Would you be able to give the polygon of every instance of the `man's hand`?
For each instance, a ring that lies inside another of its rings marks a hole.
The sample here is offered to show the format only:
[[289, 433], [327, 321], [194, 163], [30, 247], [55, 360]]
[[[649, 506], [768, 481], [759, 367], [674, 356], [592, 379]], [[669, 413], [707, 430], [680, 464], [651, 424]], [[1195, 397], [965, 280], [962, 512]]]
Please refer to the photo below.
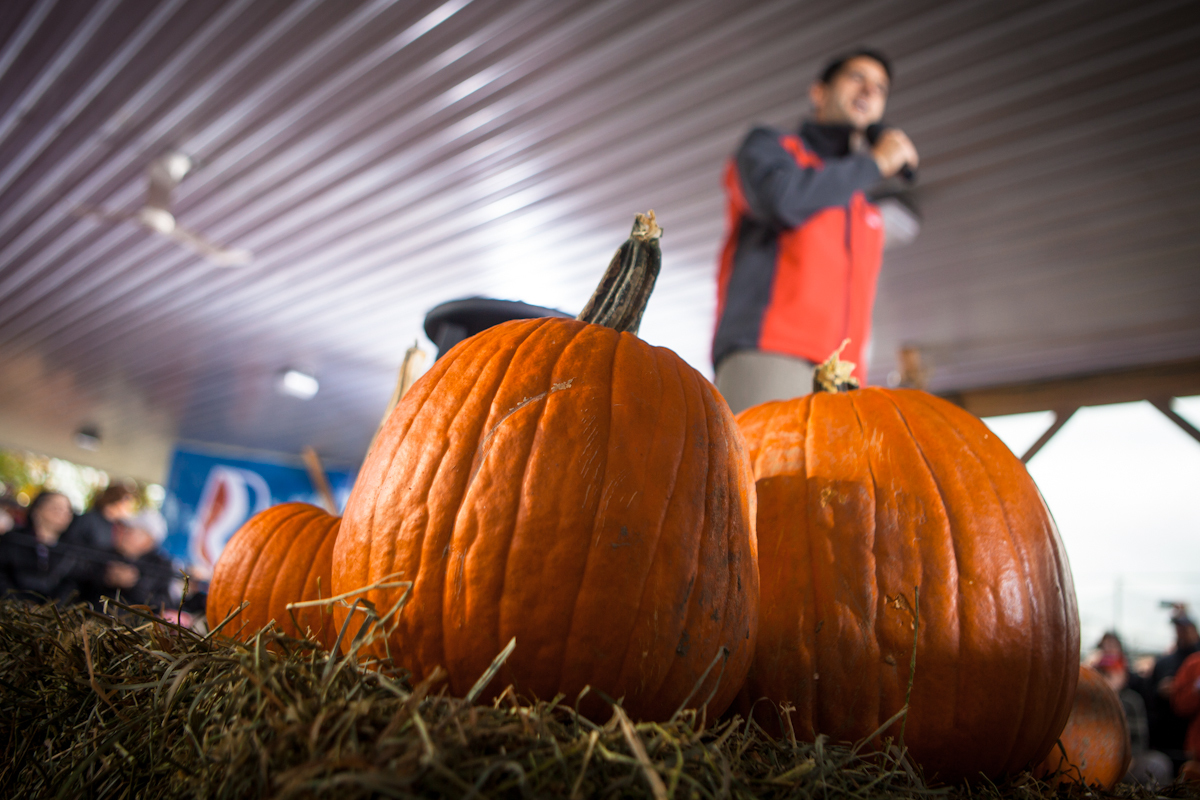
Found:
[[138, 569], [131, 565], [116, 561], [108, 563], [105, 572], [106, 582], [111, 586], [125, 589], [129, 589], [136, 585], [140, 577]]
[[919, 156], [912, 142], [901, 130], [894, 128], [888, 128], [882, 132], [871, 150], [873, 156], [883, 177], [888, 178], [896, 174], [900, 169], [906, 165], [915, 170], [919, 163]]

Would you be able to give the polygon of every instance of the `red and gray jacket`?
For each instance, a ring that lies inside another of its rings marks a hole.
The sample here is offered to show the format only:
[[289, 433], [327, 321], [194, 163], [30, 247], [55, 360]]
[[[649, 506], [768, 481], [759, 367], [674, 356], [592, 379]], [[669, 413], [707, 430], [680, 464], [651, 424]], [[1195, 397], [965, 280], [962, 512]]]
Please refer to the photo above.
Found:
[[840, 358], [857, 363], [856, 375], [865, 385], [867, 368], [862, 356], [870, 331], [871, 316], [883, 246], [883, 227], [879, 211], [864, 197], [864, 190], [879, 182], [882, 177], [870, 153], [849, 154], [850, 128], [805, 123], [797, 136], [766, 128], [753, 129], [728, 165], [724, 181], [728, 199], [728, 232], [721, 256], [718, 278], [718, 318], [713, 347], [713, 364], [736, 350], [749, 349], [787, 354], [818, 363], [824, 361], [848, 337], [851, 341]]

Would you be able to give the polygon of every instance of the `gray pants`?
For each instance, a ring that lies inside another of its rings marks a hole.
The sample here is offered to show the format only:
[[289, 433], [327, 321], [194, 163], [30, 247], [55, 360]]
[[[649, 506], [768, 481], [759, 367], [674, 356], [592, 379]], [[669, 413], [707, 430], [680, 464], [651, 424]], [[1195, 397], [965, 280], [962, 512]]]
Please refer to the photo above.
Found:
[[738, 350], [724, 357], [716, 367], [715, 384], [726, 400], [734, 414], [758, 404], [772, 400], [790, 399], [812, 393], [813, 376], [816, 365], [804, 359], [787, 355], [753, 350]]

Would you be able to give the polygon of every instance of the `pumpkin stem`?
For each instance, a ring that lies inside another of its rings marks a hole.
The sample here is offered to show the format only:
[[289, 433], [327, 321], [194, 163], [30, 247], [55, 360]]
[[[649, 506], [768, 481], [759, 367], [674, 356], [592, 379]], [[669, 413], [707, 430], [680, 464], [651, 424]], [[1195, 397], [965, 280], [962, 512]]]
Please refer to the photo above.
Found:
[[661, 253], [658, 241], [662, 234], [652, 210], [645, 215], [637, 213], [630, 237], [616, 252], [595, 292], [577, 318], [582, 321], [602, 325], [621, 331], [637, 334], [644, 311], [661, 267]]
[[850, 339], [846, 338], [827, 360], [816, 369], [813, 379], [813, 392], [835, 393], [859, 388], [859, 380], [851, 375], [855, 367], [855, 363], [840, 361], [839, 357], [844, 348], [849, 344]]

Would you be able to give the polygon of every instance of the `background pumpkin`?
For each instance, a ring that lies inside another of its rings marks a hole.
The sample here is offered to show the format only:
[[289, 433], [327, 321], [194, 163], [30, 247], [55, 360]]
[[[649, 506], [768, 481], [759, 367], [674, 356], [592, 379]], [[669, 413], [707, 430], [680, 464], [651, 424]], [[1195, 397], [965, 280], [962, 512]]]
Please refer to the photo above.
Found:
[[[763, 696], [796, 706], [792, 721], [798, 736], [830, 735], [834, 740], [855, 741], [868, 735], [904, 706], [914, 642], [914, 587], [920, 586], [916, 665], [905, 735], [907, 745], [928, 776], [945, 780], [1018, 771], [1044, 758], [1065, 724], [1078, 675], [1079, 631], [1074, 591], [1066, 556], [1048, 511], [1023, 465], [979, 420], [950, 403], [919, 391], [868, 388], [844, 393], [821, 393], [747, 409], [738, 418], [757, 480], [761, 586], [760, 628], [755, 659], [743, 698], [747, 703]], [[887, 734], [899, 736], [898, 723]]]
[[[581, 321], [554, 318], [508, 322], [464, 341], [447, 353], [400, 401], [367, 457], [350, 498], [334, 555], [334, 591], [342, 595], [393, 576], [415, 584], [390, 641], [390, 654], [420, 680], [439, 665], [448, 669], [451, 692], [464, 694], [513, 636], [517, 647], [488, 691], [514, 683], [520, 691], [546, 699], [563, 692], [571, 703], [586, 685], [620, 699], [634, 718], [665, 718], [687, 699], [723, 647], [728, 650], [689, 705], [707, 705], [710, 719], [730, 703], [749, 667], [756, 623], [758, 589], [753, 519], [753, 485], [733, 417], [711, 384], [670, 350], [649, 346], [634, 335], [660, 262], [653, 214], [618, 253]], [[395, 604], [399, 589], [365, 593], [381, 612]], [[595, 692], [580, 707], [591, 714], [608, 714]]]
[[230, 538], [215, 567], [207, 599], [206, 614], [210, 627], [214, 627], [246, 600], [251, 604], [226, 625], [222, 632], [236, 638], [249, 639], [273, 618], [283, 632], [302, 637], [308, 629], [325, 648], [332, 646], [337, 634], [332, 617], [320, 607], [298, 609], [288, 613], [287, 603], [332, 597], [331, 560], [341, 519], [311, 504], [292, 502], [276, 505], [253, 516]]
[[1068, 722], [1059, 737], [1064, 750], [1055, 746], [1034, 772], [1040, 777], [1052, 776], [1052, 783], [1083, 783], [1105, 790], [1111, 789], [1128, 771], [1132, 758], [1132, 751], [1129, 727], [1118, 695], [1108, 684], [1101, 673], [1085, 665], [1080, 668], [1079, 680]]

